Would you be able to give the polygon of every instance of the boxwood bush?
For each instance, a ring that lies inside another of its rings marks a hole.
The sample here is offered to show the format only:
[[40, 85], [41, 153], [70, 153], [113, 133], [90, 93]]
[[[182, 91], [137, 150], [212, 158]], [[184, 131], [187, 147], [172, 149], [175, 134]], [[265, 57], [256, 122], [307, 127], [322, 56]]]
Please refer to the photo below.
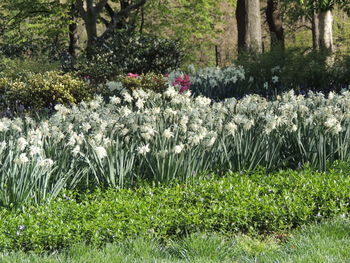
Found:
[[40, 206], [27, 207], [20, 210], [0, 210], [0, 250], [27, 250], [41, 251], [62, 249], [81, 242], [98, 246], [114, 241], [137, 237], [164, 239], [180, 237], [197, 231], [212, 232], [220, 232], [224, 234], [240, 233], [266, 233], [291, 229], [300, 225], [339, 215], [347, 216], [350, 208], [350, 179], [347, 169], [339, 169], [324, 173], [308, 171], [283, 171], [268, 175], [264, 170], [244, 174], [240, 173], [228, 174], [220, 178], [213, 176], [207, 176], [191, 184], [174, 184], [170, 186], [154, 186], [144, 185], [134, 189], [121, 189], [82, 194], [67, 194], [48, 204]]

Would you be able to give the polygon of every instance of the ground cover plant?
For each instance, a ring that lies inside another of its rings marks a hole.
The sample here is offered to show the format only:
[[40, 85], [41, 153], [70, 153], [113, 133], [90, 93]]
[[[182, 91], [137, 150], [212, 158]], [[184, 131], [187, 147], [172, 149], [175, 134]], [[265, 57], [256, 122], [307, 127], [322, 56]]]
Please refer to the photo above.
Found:
[[200, 179], [191, 184], [177, 183], [155, 186], [145, 184], [133, 189], [121, 189], [99, 190], [92, 193], [79, 194], [75, 193], [66, 193], [46, 204], [38, 206], [26, 206], [21, 209], [0, 209], [0, 250], [5, 251], [19, 250], [40, 252], [61, 250], [78, 243], [99, 247], [112, 243], [134, 238], [153, 239], [165, 242], [170, 239], [177, 239], [198, 232], [210, 233], [218, 232], [223, 235], [244, 234], [248, 235], [283, 233], [299, 226], [338, 216], [346, 217], [349, 212], [350, 187], [349, 167], [345, 165], [342, 169], [333, 169], [325, 173], [313, 172], [309, 170], [299, 171], [283, 171], [267, 175], [264, 170], [244, 174], [240, 173], [228, 174], [223, 177], [218, 175]]
[[349, 160], [349, 121], [350, 93], [346, 91], [340, 94], [331, 93], [326, 97], [320, 93], [310, 93], [307, 97], [289, 92], [271, 101], [257, 95], [250, 95], [240, 100], [230, 99], [220, 102], [214, 102], [202, 96], [192, 97], [189, 91], [181, 93], [172, 86], [163, 94], [150, 91], [137, 90], [122, 92], [121, 96], [112, 96], [107, 103], [99, 95], [93, 100], [68, 107], [61, 105], [55, 105], [56, 113], [48, 118], [36, 120], [30, 117], [10, 119], [4, 117], [0, 121], [0, 160], [1, 164], [0, 199], [1, 206], [20, 206], [26, 202], [38, 203], [54, 198], [64, 189], [74, 189], [80, 191], [88, 189], [113, 187], [118, 188], [129, 187], [140, 181], [145, 180], [156, 183], [174, 180], [189, 181], [202, 172], [212, 171], [217, 172], [253, 170], [260, 166], [268, 171], [285, 167], [301, 167], [306, 164], [321, 171], [325, 170], [329, 162]]
[[226, 237], [219, 234], [200, 234], [196, 233], [179, 240], [170, 240], [164, 244], [154, 240], [147, 240], [140, 238], [109, 244], [101, 249], [83, 245], [76, 245], [58, 254], [36, 255], [38, 254], [20, 252], [14, 253], [0, 253], [0, 260], [5, 263], [38, 262], [99, 262], [103, 263], [116, 262], [190, 262], [207, 263], [220, 262], [315, 262], [348, 262], [350, 258], [349, 249], [349, 227], [350, 223], [348, 219], [336, 219], [319, 224], [303, 227], [286, 235], [274, 235], [263, 238], [240, 235], [233, 237]]

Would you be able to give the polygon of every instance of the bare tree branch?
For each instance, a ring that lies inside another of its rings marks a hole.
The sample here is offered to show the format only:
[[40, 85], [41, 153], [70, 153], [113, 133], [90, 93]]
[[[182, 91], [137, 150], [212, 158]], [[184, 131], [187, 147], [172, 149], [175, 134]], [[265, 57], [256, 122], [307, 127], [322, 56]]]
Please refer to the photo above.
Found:
[[127, 6], [126, 8], [122, 9], [114, 15], [115, 20], [117, 20], [117, 17], [121, 17], [126, 15], [130, 12], [135, 9], [137, 9], [145, 4], [150, 0], [140, 0], [139, 2], [132, 5]]
[[103, 22], [106, 27], [108, 27], [110, 23], [111, 22], [106, 19], [102, 17], [98, 18]]
[[100, 0], [95, 6], [95, 10], [97, 14], [100, 13], [100, 12], [106, 5], [108, 1], [109, 0]]
[[84, 5], [82, 0], [76, 0], [76, 6], [80, 14], [84, 21], [88, 20], [87, 19], [87, 13], [84, 8]]
[[109, 16], [112, 18], [114, 17], [115, 13], [111, 6], [107, 3], [106, 3], [105, 7]]
[[105, 38], [115, 29], [117, 24], [121, 21], [122, 17], [123, 17], [131, 12], [131, 11], [139, 8], [148, 2], [150, 0], [140, 0], [140, 1], [132, 5], [127, 6], [127, 7], [120, 10], [119, 12], [115, 13], [113, 17], [111, 22], [105, 31], [101, 36], [101, 38]]

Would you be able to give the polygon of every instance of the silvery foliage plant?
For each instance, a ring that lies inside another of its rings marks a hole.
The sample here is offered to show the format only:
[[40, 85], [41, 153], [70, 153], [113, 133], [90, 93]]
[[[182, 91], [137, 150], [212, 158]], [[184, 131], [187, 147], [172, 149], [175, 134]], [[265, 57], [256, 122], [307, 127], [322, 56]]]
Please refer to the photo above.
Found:
[[[242, 66], [233, 66], [222, 69], [213, 67], [198, 69], [200, 70], [195, 70], [193, 66], [190, 66], [189, 69], [190, 73], [191, 89], [194, 95], [200, 95], [208, 97], [216, 101], [231, 97], [238, 97], [244, 94], [244, 87], [247, 85], [243, 83], [246, 79], [246, 74]], [[169, 76], [169, 80], [174, 80], [176, 76], [184, 74], [178, 71], [173, 71]], [[174, 81], [169, 81], [172, 83]]]

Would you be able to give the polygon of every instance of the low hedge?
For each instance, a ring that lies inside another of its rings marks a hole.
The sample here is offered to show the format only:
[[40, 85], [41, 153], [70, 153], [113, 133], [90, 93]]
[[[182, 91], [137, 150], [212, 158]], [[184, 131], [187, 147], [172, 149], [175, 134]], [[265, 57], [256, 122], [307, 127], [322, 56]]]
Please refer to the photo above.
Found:
[[320, 173], [308, 171], [284, 171], [268, 175], [263, 171], [244, 174], [228, 174], [220, 178], [214, 176], [201, 179], [191, 184], [175, 184], [171, 186], [141, 186], [135, 189], [126, 189], [102, 191], [80, 195], [65, 195], [46, 205], [24, 208], [20, 211], [8, 210], [0, 210], [0, 250], [32, 250], [37, 251], [58, 250], [81, 242], [98, 246], [115, 241], [138, 236], [163, 239], [180, 237], [198, 231], [231, 234], [236, 232], [251, 233], [266, 233], [291, 229], [303, 224], [338, 215], [347, 215], [350, 208], [350, 178], [345, 171], [334, 170], [327, 173]]

